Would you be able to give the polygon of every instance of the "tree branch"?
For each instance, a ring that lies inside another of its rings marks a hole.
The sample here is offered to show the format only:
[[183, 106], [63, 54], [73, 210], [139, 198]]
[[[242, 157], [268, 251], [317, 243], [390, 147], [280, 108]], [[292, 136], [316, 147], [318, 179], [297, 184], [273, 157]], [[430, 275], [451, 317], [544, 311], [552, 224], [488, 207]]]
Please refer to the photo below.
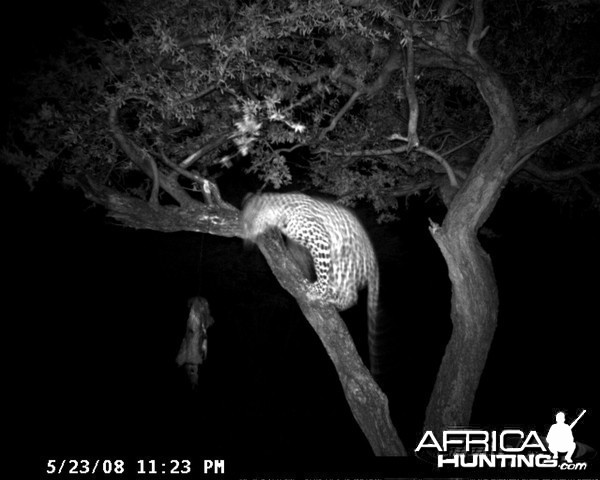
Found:
[[484, 21], [483, 0], [473, 0], [473, 14], [467, 45], [467, 51], [474, 57], [478, 57], [478, 49], [480, 41], [482, 40], [487, 33], [489, 27], [484, 27]]
[[485, 134], [482, 133], [471, 138], [462, 143], [457, 146], [450, 149], [440, 154], [444, 157], [446, 157], [451, 154], [459, 150], [480, 138]]
[[342, 116], [348, 111], [358, 98], [364, 92], [360, 90], [356, 90], [334, 118], [327, 127], [322, 130], [319, 135], [318, 139], [320, 140], [324, 138], [326, 134], [333, 130], [337, 125]]
[[417, 152], [423, 153], [429, 156], [438, 162], [444, 169], [449, 180], [450, 186], [457, 188], [459, 186], [454, 172], [452, 168], [443, 156], [428, 148], [423, 146], [416, 147]]
[[389, 81], [393, 72], [399, 69], [403, 64], [401, 51], [393, 47], [377, 78], [367, 86], [362, 85], [360, 82], [347, 75], [341, 73], [342, 67], [338, 65], [331, 72], [331, 79], [335, 80], [350, 86], [356, 90], [327, 127], [323, 129], [319, 135], [319, 140], [324, 138], [326, 134], [333, 130], [337, 125], [342, 116], [348, 111], [360, 96], [366, 93], [370, 98], [385, 87]]
[[209, 206], [193, 200], [183, 207], [169, 206], [162, 206], [154, 207], [144, 200], [126, 195], [113, 189], [100, 184], [90, 177], [81, 177], [77, 180], [87, 198], [97, 204], [101, 205], [107, 209], [107, 215], [113, 218], [125, 226], [137, 229], [146, 229], [166, 232], [187, 231], [207, 233], [219, 236], [230, 237], [242, 237], [238, 210], [221, 208], [216, 206]]
[[192, 200], [175, 180], [165, 176], [157, 170], [154, 172], [151, 161], [138, 146], [127, 137], [120, 127], [118, 121], [118, 109], [116, 105], [109, 106], [109, 125], [111, 132], [117, 143], [130, 160], [143, 172], [151, 179], [154, 179], [154, 173], [158, 174], [157, 175], [159, 185], [177, 201], [183, 206], [188, 205]]
[[600, 163], [579, 165], [577, 166], [560, 170], [547, 170], [529, 162], [524, 168], [525, 171], [543, 180], [550, 181], [561, 181], [567, 179], [579, 177], [582, 174], [591, 171], [600, 170]]
[[174, 103], [173, 106], [179, 106], [185, 103], [188, 103], [194, 101], [203, 97], [211, 93], [216, 90], [217, 90], [218, 86], [217, 85], [213, 85], [198, 93], [189, 97], [184, 98]]
[[379, 10], [383, 7], [394, 12], [390, 19], [396, 27], [405, 30], [408, 21], [401, 11], [397, 8], [394, 3], [388, 0], [340, 0], [340, 3], [350, 7], [359, 8], [375, 11]]
[[510, 172], [510, 176], [516, 173], [537, 150], [557, 136], [571, 128], [600, 106], [600, 82], [595, 84], [566, 107], [539, 125], [532, 127], [525, 132], [518, 140], [516, 148], [519, 161]]
[[310, 84], [319, 82], [323, 78], [330, 76], [334, 76], [336, 71], [342, 67], [338, 65], [332, 68], [324, 68], [318, 69], [309, 75], [303, 76], [297, 74], [291, 76], [291, 81], [300, 85]]
[[[426, 147], [422, 146], [418, 146], [415, 150], [428, 156], [432, 158], [442, 165], [448, 177], [450, 185], [455, 188], [458, 188], [458, 183], [456, 177], [452, 168], [443, 156], [432, 150]], [[408, 143], [405, 148], [410, 148], [409, 139], [398, 134], [393, 134], [387, 139], [392, 140], [400, 140]]]
[[201, 147], [201, 148], [187, 157], [186, 159], [179, 163], [179, 167], [185, 170], [189, 168], [202, 157], [208, 154], [208, 153], [224, 144], [235, 136], [236, 132], [231, 133], [223, 134]]
[[307, 289], [300, 269], [284, 250], [280, 235], [270, 234], [259, 237], [258, 245], [281, 286], [296, 298], [303, 313], [319, 337], [335, 367], [352, 414], [368, 440], [375, 455], [380, 456], [405, 456], [406, 451], [391, 421], [387, 398], [378, 386], [360, 358], [353, 341], [343, 321], [332, 306], [307, 302]]
[[160, 184], [158, 168], [154, 159], [149, 156], [148, 160], [151, 164], [153, 176], [153, 185], [150, 197], [150, 203], [154, 206], [159, 206], [159, 201], [158, 197]]
[[395, 197], [403, 197], [412, 195], [417, 194], [422, 191], [431, 188], [435, 186], [432, 181], [425, 181], [418, 183], [411, 183], [401, 186], [389, 189], [385, 189], [383, 193], [391, 195]]
[[419, 147], [418, 128], [419, 106], [415, 88], [414, 59], [414, 52], [412, 32], [408, 32], [406, 35], [406, 45], [405, 49], [406, 55], [405, 88], [409, 109], [409, 118], [408, 125], [407, 142], [409, 150]]
[[161, 150], [161, 157], [162, 161], [176, 172], [197, 183], [201, 188], [202, 193], [206, 205], [212, 206], [215, 202], [219, 207], [223, 208], [237, 210], [232, 205], [222, 200], [218, 186], [213, 182], [195, 173], [185, 170], [175, 163], [169, 160]]
[[372, 97], [386, 86], [394, 72], [400, 69], [404, 64], [402, 52], [396, 45], [392, 45], [391, 51], [378, 76], [366, 89], [368, 97]]
[[375, 156], [380, 156], [393, 155], [399, 153], [403, 153], [408, 151], [407, 145], [402, 146], [393, 148], [385, 149], [370, 149], [350, 151], [334, 151], [324, 148], [319, 149], [313, 152], [316, 153], [325, 153], [334, 156], [352, 157]]

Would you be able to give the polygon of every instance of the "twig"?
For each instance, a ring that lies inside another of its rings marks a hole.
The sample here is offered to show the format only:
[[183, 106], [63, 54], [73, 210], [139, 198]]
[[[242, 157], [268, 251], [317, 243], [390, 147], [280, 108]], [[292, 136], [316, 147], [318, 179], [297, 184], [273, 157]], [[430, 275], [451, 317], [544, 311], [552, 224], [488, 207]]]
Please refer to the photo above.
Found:
[[153, 177], [153, 185], [150, 197], [150, 203], [155, 206], [158, 206], [159, 183], [159, 174], [157, 166], [155, 160], [148, 154], [148, 159], [151, 165]]
[[201, 191], [205, 203], [210, 206], [215, 204], [220, 207], [232, 210], [237, 210], [232, 205], [224, 201], [216, 184], [206, 178], [182, 168], [174, 162], [167, 158], [163, 151], [161, 151], [160, 156], [163, 162], [168, 166], [181, 175], [196, 182], [201, 187]]
[[[418, 146], [415, 150], [419, 152], [429, 156], [435, 160], [442, 165], [448, 176], [450, 184], [453, 188], [458, 188], [458, 183], [455, 175], [453, 170], [449, 164], [443, 156], [432, 150], [426, 147], [422, 146]], [[408, 143], [408, 138], [407, 138], [395, 133], [388, 137], [389, 140], [400, 140]]]
[[208, 205], [212, 205], [212, 200], [210, 196], [210, 190], [205, 189], [204, 184], [209, 181], [199, 175], [184, 169], [175, 163], [168, 159], [164, 152], [161, 149], [160, 156], [162, 161], [176, 172], [181, 175], [195, 182], [200, 186], [202, 186], [201, 191], [203, 195], [205, 203]]
[[217, 148], [229, 140], [236, 137], [238, 135], [237, 131], [236, 132], [224, 134], [214, 140], [203, 146], [198, 150], [190, 155], [177, 166], [183, 169], [188, 169], [200, 158], [216, 148]]
[[428, 148], [423, 146], [416, 147], [416, 151], [425, 154], [436, 160], [444, 168], [449, 179], [450, 185], [455, 188], [458, 188], [458, 183], [455, 174], [453, 170], [449, 164], [443, 156]]
[[215, 84], [214, 86], [209, 87], [201, 92], [195, 95], [190, 96], [173, 103], [173, 106], [177, 107], [178, 106], [182, 105], [182, 104], [191, 102], [201, 98], [211, 93], [218, 88]]
[[405, 49], [406, 53], [405, 88], [409, 109], [409, 115], [407, 141], [409, 149], [419, 147], [418, 128], [419, 107], [418, 100], [415, 89], [414, 60], [414, 53], [412, 31], [407, 32], [405, 37], [406, 41], [406, 45]]
[[[600, 163], [594, 163], [590, 164], [585, 164], [560, 170], [546, 170], [533, 164], [529, 164], [524, 168], [527, 172], [543, 180], [552, 181], [559, 181], [579, 176], [584, 173], [596, 170], [600, 170]], [[518, 163], [523, 164], [532, 154], [530, 154]]]
[[351, 107], [359, 97], [363, 94], [363, 90], [356, 90], [349, 99], [346, 103], [340, 110], [336, 116], [327, 127], [322, 130], [318, 138], [321, 139], [329, 132], [334, 129], [341, 118]]
[[441, 154], [442, 156], [446, 157], [451, 154], [459, 150], [473, 142], [483, 136], [483, 132], [482, 134], [477, 135], [457, 146], [452, 148], [449, 150]]
[[393, 155], [399, 153], [403, 153], [408, 151], [408, 145], [402, 145], [404, 146], [387, 149], [379, 150], [359, 150], [347, 152], [348, 151], [333, 151], [323, 148], [319, 149], [314, 153], [325, 153], [334, 156], [356, 157], [367, 156], [380, 156]]

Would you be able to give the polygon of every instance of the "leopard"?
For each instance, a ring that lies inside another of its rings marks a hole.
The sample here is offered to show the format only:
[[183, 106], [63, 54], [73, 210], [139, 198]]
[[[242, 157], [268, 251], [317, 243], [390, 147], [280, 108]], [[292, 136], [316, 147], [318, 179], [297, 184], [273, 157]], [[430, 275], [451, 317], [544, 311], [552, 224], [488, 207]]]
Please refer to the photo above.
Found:
[[244, 203], [241, 218], [242, 237], [246, 240], [254, 243], [259, 236], [272, 229], [277, 230], [288, 239], [307, 249], [312, 259], [316, 280], [312, 282], [306, 279], [308, 301], [332, 304], [338, 311], [345, 311], [357, 303], [360, 289], [367, 288], [368, 341], [371, 373], [377, 374], [376, 344], [379, 295], [379, 268], [375, 251], [368, 234], [358, 218], [350, 209], [330, 201], [314, 197], [301, 193], [264, 193], [250, 196]]

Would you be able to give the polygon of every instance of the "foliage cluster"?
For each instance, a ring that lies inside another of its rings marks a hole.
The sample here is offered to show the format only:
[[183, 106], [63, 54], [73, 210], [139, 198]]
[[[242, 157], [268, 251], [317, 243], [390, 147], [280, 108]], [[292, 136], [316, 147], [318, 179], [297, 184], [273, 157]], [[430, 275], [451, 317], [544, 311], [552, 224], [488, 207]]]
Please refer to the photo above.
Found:
[[[127, 192], [147, 196], [152, 184], [119, 148], [108, 121], [111, 108], [118, 108], [120, 125], [141, 154], [178, 163], [196, 153], [195, 172], [214, 180], [235, 166], [237, 171], [257, 176], [266, 188], [314, 189], [350, 202], [366, 198], [383, 214], [392, 212], [398, 198], [437, 187], [445, 171], [431, 158], [411, 151], [392, 151], [399, 143], [390, 140], [391, 134], [407, 134], [408, 106], [404, 88], [405, 66], [389, 64], [397, 44], [406, 45], [405, 32], [398, 28], [397, 11], [407, 19], [434, 24], [444, 23], [467, 33], [471, 16], [466, 4], [448, 18], [435, 13], [437, 2], [371, 2], [370, 8], [355, 8], [359, 2], [324, 0], [298, 2], [223, 0], [208, 2], [137, 0], [121, 2], [107, 0], [105, 29], [93, 38], [80, 33], [52, 58], [40, 59], [36, 69], [17, 79], [22, 94], [14, 97], [11, 126], [5, 136], [2, 156], [18, 167], [32, 187], [48, 169], [58, 170], [67, 184], [83, 172]], [[509, 5], [499, 2], [486, 6], [490, 32], [482, 43], [482, 53], [502, 73], [513, 95], [522, 128], [527, 128], [556, 111], [598, 75], [598, 42], [594, 33], [599, 13], [591, 2], [516, 2]], [[460, 73], [446, 69], [418, 67], [416, 89], [420, 107], [419, 132], [422, 144], [445, 155], [451, 166], [466, 176], [491, 128], [489, 114], [474, 84]], [[597, 114], [543, 153], [555, 168], [598, 158]], [[427, 52], [416, 46], [416, 59]], [[554, 193], [574, 192], [563, 186]], [[521, 181], [530, 183], [536, 179], [522, 176]], [[349, 101], [356, 92], [362, 93], [355, 101]]]

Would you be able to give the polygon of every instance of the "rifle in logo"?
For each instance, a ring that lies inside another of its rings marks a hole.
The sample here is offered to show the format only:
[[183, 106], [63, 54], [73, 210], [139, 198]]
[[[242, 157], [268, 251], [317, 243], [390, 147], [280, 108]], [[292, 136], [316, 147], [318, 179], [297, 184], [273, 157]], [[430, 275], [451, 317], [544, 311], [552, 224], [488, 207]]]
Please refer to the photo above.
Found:
[[572, 429], [575, 425], [581, 418], [586, 412], [585, 408], [576, 419], [570, 424], [570, 428]]

